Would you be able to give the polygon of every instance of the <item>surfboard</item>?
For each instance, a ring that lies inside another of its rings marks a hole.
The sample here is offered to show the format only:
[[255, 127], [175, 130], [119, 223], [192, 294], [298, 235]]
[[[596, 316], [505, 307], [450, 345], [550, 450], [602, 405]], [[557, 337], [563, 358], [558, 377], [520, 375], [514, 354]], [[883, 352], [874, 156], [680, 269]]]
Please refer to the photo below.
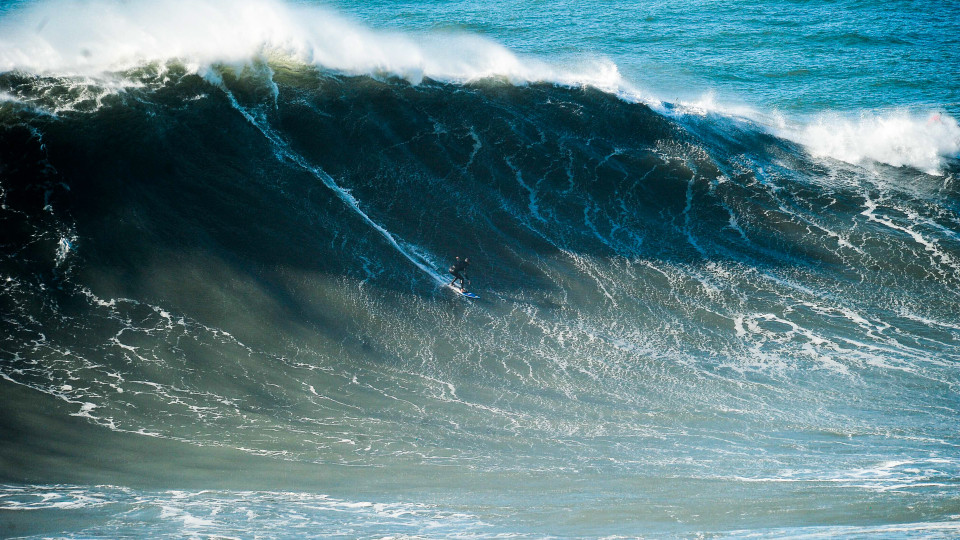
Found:
[[449, 284], [445, 285], [452, 289], [459, 294], [465, 297], [473, 299], [479, 299], [479, 296], [473, 293], [468, 291], [464, 292], [459, 289], [459, 288]]

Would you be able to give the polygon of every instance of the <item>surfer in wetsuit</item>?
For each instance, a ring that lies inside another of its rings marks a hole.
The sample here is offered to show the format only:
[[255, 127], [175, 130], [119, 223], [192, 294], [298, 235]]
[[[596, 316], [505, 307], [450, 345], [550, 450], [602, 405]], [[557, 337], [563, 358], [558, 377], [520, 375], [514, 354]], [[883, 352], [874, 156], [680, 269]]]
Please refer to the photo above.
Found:
[[460, 288], [461, 292], [465, 292], [465, 279], [466, 277], [465, 272], [470, 263], [469, 258], [460, 259], [460, 257], [456, 257], [456, 262], [450, 267], [449, 271], [454, 277], [450, 284], [451, 286], [455, 286], [455, 284], [459, 279], [460, 283]]

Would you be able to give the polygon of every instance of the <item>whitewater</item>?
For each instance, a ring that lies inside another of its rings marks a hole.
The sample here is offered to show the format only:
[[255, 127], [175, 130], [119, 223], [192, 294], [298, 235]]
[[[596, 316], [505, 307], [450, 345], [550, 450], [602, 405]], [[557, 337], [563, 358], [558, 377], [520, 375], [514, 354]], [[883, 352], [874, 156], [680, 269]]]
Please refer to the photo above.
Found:
[[[949, 538], [960, 534], [960, 442], [957, 432], [960, 343], [960, 161], [959, 10], [936, 2], [769, 2], [754, 7], [714, 2], [590, 2], [575, 8], [559, 2], [305, 1], [274, 0], [137, 2], [38, 0], [0, 6], [0, 536], [15, 538], [218, 537], [418, 538], [847, 537]], [[471, 257], [473, 301], [444, 286], [454, 256]]]

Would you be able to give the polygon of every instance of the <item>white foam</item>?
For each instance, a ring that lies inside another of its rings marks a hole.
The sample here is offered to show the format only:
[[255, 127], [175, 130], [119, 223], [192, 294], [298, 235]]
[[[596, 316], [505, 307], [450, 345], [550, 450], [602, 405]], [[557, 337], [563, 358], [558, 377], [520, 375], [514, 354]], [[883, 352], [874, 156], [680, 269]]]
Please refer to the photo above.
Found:
[[348, 73], [398, 75], [416, 83], [427, 77], [451, 81], [465, 81], [498, 76], [514, 82], [550, 81], [566, 84], [586, 84], [615, 90], [622, 81], [615, 63], [603, 58], [580, 59], [573, 65], [562, 66], [516, 55], [503, 46], [481, 36], [450, 32], [415, 35], [371, 30], [323, 7], [288, 4], [279, 0], [176, 0], [119, 2], [104, 0], [77, 1], [49, 0], [9, 14], [0, 23], [0, 71], [20, 70], [33, 73], [95, 75], [132, 68], [150, 62], [164, 62], [176, 59], [197, 70], [215, 63], [239, 63], [278, 54], [301, 62]]
[[93, 410], [98, 407], [95, 403], [85, 402], [81, 404], [81, 409], [77, 412], [72, 414], [72, 416], [87, 417], [85, 418], [95, 419], [92, 413]]
[[805, 119], [790, 119], [779, 111], [761, 111], [746, 105], [739, 105], [723, 101], [711, 90], [696, 99], [678, 102], [671, 113], [675, 116], [690, 115], [700, 117], [716, 114], [758, 125], [772, 134], [804, 145], [813, 157], [827, 157], [855, 165], [863, 165], [875, 162], [896, 166], [909, 166], [930, 174], [941, 175], [948, 159], [960, 159], [960, 125], [956, 119], [941, 111], [909, 111], [905, 110], [865, 111], [850, 113], [827, 111]]
[[74, 245], [77, 240], [75, 236], [71, 237], [61, 237], [58, 243], [55, 258], [57, 266], [61, 266], [67, 258], [70, 252], [74, 250]]
[[0, 92], [0, 104], [5, 103], [23, 103], [20, 99], [8, 93], [4, 92]]
[[675, 104], [678, 112], [702, 117], [712, 113], [718, 113], [726, 116], [756, 119], [761, 115], [758, 112], [751, 108], [744, 105], [735, 105], [728, 103], [721, 103], [714, 90], [708, 90], [696, 99], [688, 100], [678, 100]]
[[[180, 61], [196, 73], [209, 73], [209, 67], [220, 64], [245, 65], [255, 59], [280, 58], [350, 74], [397, 75], [417, 84], [425, 77], [452, 82], [466, 82], [494, 76], [515, 83], [538, 82], [592, 86], [664, 111], [661, 103], [622, 78], [616, 63], [600, 55], [563, 61], [522, 56], [483, 36], [452, 32], [414, 34], [374, 30], [323, 7], [289, 3], [282, 0], [173, 0], [116, 2], [111, 0], [46, 0], [7, 13], [0, 21], [0, 72], [16, 70], [39, 74], [98, 76], [156, 62]], [[777, 112], [762, 112], [747, 106], [723, 102], [710, 90], [697, 100], [678, 103], [672, 114], [704, 116], [714, 113], [755, 122], [772, 133], [805, 145], [813, 156], [832, 158], [857, 165], [873, 162], [912, 167], [933, 174], [941, 174], [947, 160], [960, 158], [960, 127], [956, 119], [939, 112], [868, 112], [851, 116], [829, 111], [806, 121], [789, 120]], [[0, 101], [16, 100], [16, 96], [2, 95]]]
[[957, 120], [943, 113], [935, 112], [920, 114], [903, 111], [894, 111], [882, 113], [863, 113], [854, 119], [834, 113], [821, 115], [812, 122], [803, 126], [786, 130], [785, 135], [805, 145], [814, 156], [829, 156], [855, 165], [873, 161], [895, 166], [910, 166], [931, 174], [941, 174], [946, 159], [960, 159], [960, 127]]

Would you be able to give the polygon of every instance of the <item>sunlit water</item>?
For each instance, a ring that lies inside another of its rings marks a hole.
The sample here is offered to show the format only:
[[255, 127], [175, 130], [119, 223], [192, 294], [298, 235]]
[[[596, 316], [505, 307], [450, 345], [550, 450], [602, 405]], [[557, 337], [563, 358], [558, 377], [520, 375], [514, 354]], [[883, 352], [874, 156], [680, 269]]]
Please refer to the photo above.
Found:
[[[0, 457], [0, 535], [38, 537], [572, 537], [637, 536], [956, 537], [960, 528], [958, 405], [960, 227], [957, 174], [957, 8], [809, 2], [585, 5], [375, 2], [316, 5], [251, 0], [233, 3], [21, 3], [5, 7], [0, 24], [0, 386], [3, 390]], [[454, 255], [471, 256], [473, 302], [443, 286]]]

